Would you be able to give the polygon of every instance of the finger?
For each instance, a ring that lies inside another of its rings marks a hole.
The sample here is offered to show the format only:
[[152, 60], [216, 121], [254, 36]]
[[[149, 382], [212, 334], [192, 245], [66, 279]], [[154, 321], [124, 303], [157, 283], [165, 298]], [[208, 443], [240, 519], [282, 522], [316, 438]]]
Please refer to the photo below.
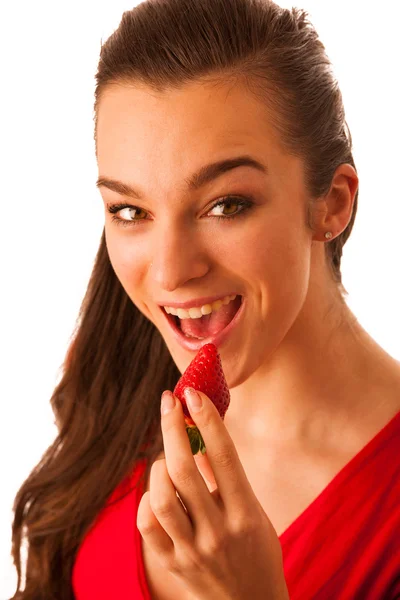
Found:
[[181, 500], [177, 497], [176, 490], [169, 476], [165, 458], [154, 462], [151, 469], [149, 491], [150, 489], [150, 503], [151, 509], [164, 531], [170, 538], [175, 545], [177, 543], [182, 544], [193, 543], [194, 536], [193, 527], [189, 516], [182, 504]]
[[197, 412], [192, 410], [189, 399], [185, 391], [185, 396], [190, 414], [203, 438], [207, 452], [208, 460], [215, 478], [219, 493], [226, 511], [234, 511], [235, 515], [248, 509], [249, 503], [254, 502], [255, 496], [247, 477], [234, 444], [215, 406], [205, 393], [198, 392], [203, 404]]
[[174, 545], [171, 539], [160, 524], [153, 512], [150, 503], [150, 492], [148, 491], [143, 494], [138, 508], [136, 521], [138, 529], [144, 541], [149, 547], [159, 558], [162, 564], [166, 564], [169, 557], [173, 556], [174, 550]]
[[207, 453], [203, 454], [200, 452], [194, 455], [194, 459], [199, 470], [210, 492], [212, 492], [217, 489], [217, 485], [215, 479], [211, 466], [208, 459]]
[[220, 511], [195, 463], [186, 429], [181, 402], [176, 398], [174, 408], [167, 414], [162, 415], [161, 424], [164, 446], [166, 464], [170, 479], [182, 500], [186, 508], [196, 531], [202, 530], [206, 534], [220, 526]]

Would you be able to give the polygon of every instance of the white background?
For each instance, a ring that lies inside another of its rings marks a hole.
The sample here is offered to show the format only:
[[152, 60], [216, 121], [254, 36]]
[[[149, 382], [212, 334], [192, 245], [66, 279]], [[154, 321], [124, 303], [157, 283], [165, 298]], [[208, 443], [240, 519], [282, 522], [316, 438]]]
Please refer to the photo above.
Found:
[[[49, 402], [88, 281], [102, 232], [104, 216], [100, 193], [95, 186], [97, 174], [93, 136], [94, 77], [101, 45], [118, 25], [123, 12], [132, 8], [137, 2], [86, 0], [63, 2], [10, 0], [2, 4], [0, 16], [1, 91], [0, 95], [1, 245], [0, 428], [1, 484], [0, 507], [0, 600], [7, 600], [15, 592], [16, 576], [10, 557], [12, 503], [18, 488], [56, 435]], [[398, 183], [400, 130], [398, 72], [399, 54], [397, 22], [400, 15], [396, 0], [375, 2], [351, 0], [303, 0], [297, 5], [308, 10], [332, 61], [344, 98], [347, 119], [353, 138], [355, 159], [360, 181], [359, 208], [353, 232], [344, 249], [342, 268], [344, 284], [349, 293], [348, 303], [368, 332], [396, 359], [400, 359], [400, 325], [398, 315], [400, 304], [399, 271], [400, 196]], [[288, 8], [294, 4], [281, 0], [279, 4]]]

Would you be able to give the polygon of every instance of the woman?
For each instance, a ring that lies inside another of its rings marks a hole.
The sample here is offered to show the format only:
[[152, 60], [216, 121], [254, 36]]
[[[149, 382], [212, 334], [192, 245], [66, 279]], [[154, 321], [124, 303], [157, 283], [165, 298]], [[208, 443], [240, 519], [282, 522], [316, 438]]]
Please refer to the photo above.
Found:
[[[95, 111], [95, 138], [99, 175], [98, 184], [105, 210], [105, 229], [62, 379], [51, 398], [60, 434], [19, 490], [14, 504], [13, 555], [20, 579], [14, 599], [191, 598], [217, 600], [236, 598], [375, 600], [400, 597], [399, 502], [400, 365], [369, 336], [347, 306], [340, 273], [342, 250], [352, 230], [357, 210], [358, 180], [341, 95], [323, 46], [303, 10], [284, 10], [268, 0], [150, 0], [123, 14], [121, 24], [102, 47], [97, 76]], [[207, 456], [191, 458], [184, 432], [181, 406], [161, 418], [161, 392], [172, 389], [201, 346], [210, 341], [217, 343], [232, 400], [224, 421], [217, 419], [211, 401], [203, 394], [203, 409], [193, 415], [206, 442]], [[19, 555], [24, 527], [29, 545], [24, 591]], [[171, 309], [200, 307], [205, 315], [211, 309], [215, 312], [210, 318], [195, 318], [187, 311], [170, 317]], [[238, 313], [233, 327], [224, 330]]]

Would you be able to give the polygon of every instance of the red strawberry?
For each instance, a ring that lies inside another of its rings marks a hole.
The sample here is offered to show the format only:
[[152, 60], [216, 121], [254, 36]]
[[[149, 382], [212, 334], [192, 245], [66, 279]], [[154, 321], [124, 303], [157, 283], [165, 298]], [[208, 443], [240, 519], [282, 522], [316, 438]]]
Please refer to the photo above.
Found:
[[221, 360], [216, 346], [211, 343], [207, 343], [200, 349], [179, 380], [173, 392], [176, 397], [181, 401], [187, 427], [186, 428], [189, 438], [193, 455], [197, 454], [200, 450], [203, 455], [206, 450], [204, 442], [200, 432], [196, 426], [190, 415], [183, 392], [186, 387], [191, 387], [204, 393], [209, 397], [216, 407], [223, 421], [230, 402], [230, 395], [229, 391], [222, 368]]

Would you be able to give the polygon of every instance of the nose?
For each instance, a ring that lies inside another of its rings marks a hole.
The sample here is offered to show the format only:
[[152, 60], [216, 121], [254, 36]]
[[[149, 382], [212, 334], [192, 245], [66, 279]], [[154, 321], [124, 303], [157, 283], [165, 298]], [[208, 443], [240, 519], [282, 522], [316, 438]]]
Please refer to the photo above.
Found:
[[181, 287], [188, 281], [195, 278], [201, 278], [207, 273], [210, 267], [204, 246], [196, 236], [191, 234], [188, 227], [177, 226], [172, 229], [170, 225], [170, 227], [158, 232], [157, 239], [153, 245], [152, 252], [152, 259], [150, 263], [150, 272], [154, 282], [156, 282], [159, 289], [171, 292]]

